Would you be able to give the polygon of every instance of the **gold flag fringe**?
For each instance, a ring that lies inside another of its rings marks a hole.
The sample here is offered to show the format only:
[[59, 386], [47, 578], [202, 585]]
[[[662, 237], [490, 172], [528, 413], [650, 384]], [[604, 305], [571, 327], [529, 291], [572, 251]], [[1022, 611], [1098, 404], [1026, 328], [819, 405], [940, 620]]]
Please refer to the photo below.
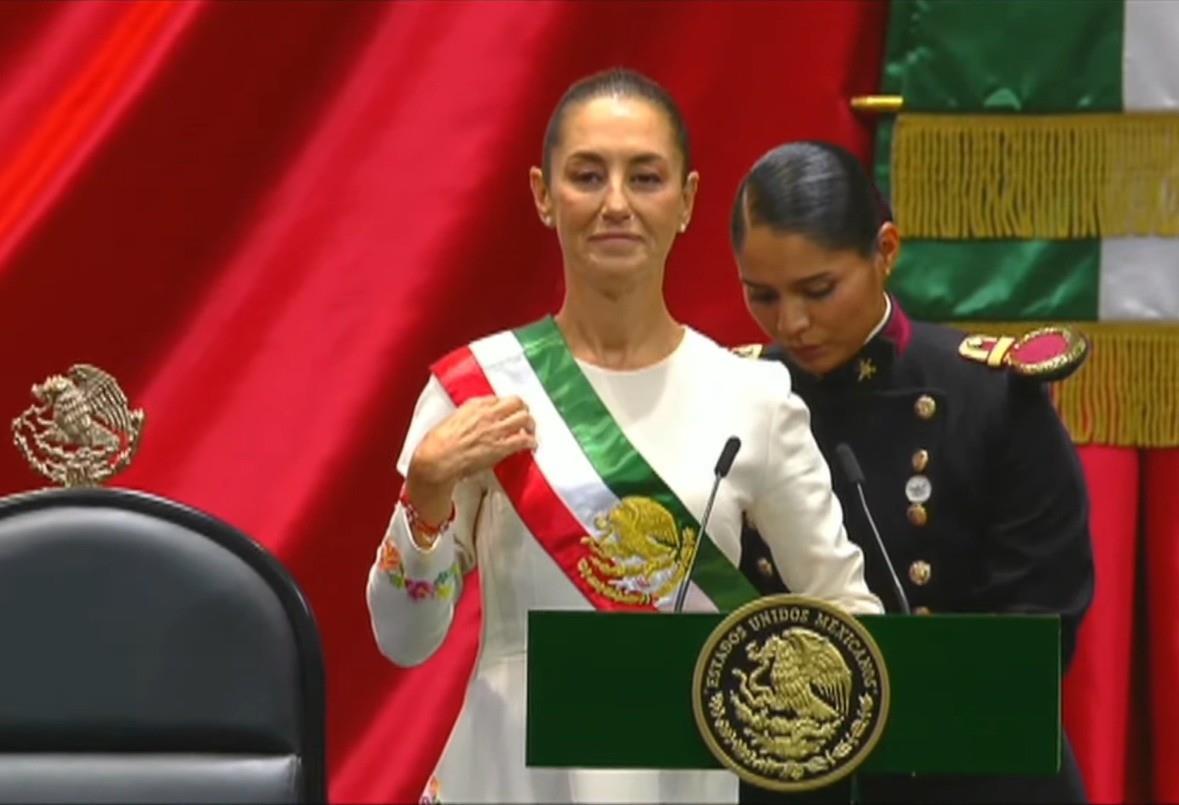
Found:
[[[1169, 448], [1179, 446], [1179, 323], [1158, 323], [1074, 322], [1067, 325], [1083, 333], [1090, 342], [1089, 355], [1083, 366], [1069, 378], [1051, 385], [1052, 399], [1076, 444], [1099, 444], [1139, 448]], [[953, 324], [963, 332], [1016, 336], [1042, 325], [1032, 322], [1012, 323], [976, 321]]]
[[893, 149], [893, 207], [898, 225], [907, 237], [948, 239], [989, 238], [1071, 239], [1122, 236], [1179, 236], [1179, 113], [1122, 113], [1112, 114], [1003, 115], [903, 114], [897, 118]]

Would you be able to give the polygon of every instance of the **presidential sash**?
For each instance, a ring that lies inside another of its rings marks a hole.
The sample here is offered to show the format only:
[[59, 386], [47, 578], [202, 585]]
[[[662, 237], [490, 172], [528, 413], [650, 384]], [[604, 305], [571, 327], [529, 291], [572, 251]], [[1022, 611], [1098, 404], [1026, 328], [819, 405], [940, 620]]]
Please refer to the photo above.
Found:
[[695, 518], [631, 443], [577, 365], [552, 317], [548, 317], [532, 325], [483, 338], [442, 358], [431, 369], [456, 406], [478, 395], [518, 396], [527, 404], [541, 434], [536, 451], [518, 453], [497, 464], [494, 473], [523, 523], [589, 601], [600, 610], [656, 609], [670, 606], [694, 555], [698, 553], [690, 584], [718, 610], [729, 611], [757, 596], [753, 587], [701, 530]]

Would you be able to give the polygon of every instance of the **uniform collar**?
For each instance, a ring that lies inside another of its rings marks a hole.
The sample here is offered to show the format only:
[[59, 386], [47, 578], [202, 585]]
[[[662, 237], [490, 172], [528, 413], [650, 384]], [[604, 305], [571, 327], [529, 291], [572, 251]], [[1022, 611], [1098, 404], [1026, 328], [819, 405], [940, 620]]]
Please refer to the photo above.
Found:
[[880, 320], [865, 341], [865, 345], [870, 342], [882, 332], [883, 332], [891, 318], [892, 312], [894, 306], [890, 295], [886, 294], [884, 296], [886, 305], [885, 310]]
[[896, 359], [906, 351], [911, 340], [912, 330], [911, 322], [894, 297], [886, 295], [887, 304], [885, 316], [859, 352], [844, 365], [821, 377], [809, 374], [793, 364], [787, 356], [786, 363], [791, 367], [797, 389], [870, 391], [880, 386], [889, 376]]

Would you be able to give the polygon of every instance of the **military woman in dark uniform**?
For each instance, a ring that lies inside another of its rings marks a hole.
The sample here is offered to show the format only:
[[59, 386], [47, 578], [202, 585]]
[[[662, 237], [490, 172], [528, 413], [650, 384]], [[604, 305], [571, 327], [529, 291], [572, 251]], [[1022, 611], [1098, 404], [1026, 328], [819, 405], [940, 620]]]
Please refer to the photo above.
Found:
[[[895, 613], [903, 608], [883, 553], [878, 549], [855, 490], [841, 471], [836, 445], [848, 444], [862, 467], [867, 502], [914, 615], [935, 612], [1055, 613], [1062, 617], [1062, 658], [1067, 668], [1094, 586], [1086, 489], [1078, 457], [1046, 393], [1044, 381], [1065, 375], [1079, 364], [1085, 344], [1065, 331], [1051, 334], [1048, 348], [1001, 339], [967, 339], [955, 329], [910, 320], [884, 286], [902, 248], [898, 228], [886, 219], [877, 196], [855, 156], [837, 147], [819, 142], [797, 142], [774, 149], [757, 162], [739, 187], [732, 214], [731, 237], [749, 311], [772, 342], [759, 356], [787, 364], [795, 389], [811, 410], [813, 432], [832, 470], [849, 533], [865, 552], [868, 583]], [[858, 785], [862, 801], [994, 802], [1084, 802], [1084, 787], [1066, 740], [1059, 775], [1038, 777], [862, 776]], [[756, 532], [748, 531], [741, 567], [764, 593], [785, 591]]]

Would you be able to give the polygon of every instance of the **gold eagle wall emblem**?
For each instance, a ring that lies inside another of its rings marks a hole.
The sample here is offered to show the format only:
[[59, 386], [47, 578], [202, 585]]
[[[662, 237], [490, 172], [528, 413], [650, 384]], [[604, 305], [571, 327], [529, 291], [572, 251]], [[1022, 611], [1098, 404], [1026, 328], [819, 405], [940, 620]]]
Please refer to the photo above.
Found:
[[53, 482], [63, 486], [85, 486], [99, 484], [128, 467], [138, 447], [146, 415], [141, 409], [131, 409], [125, 395], [112, 375], [90, 364], [76, 364], [64, 375], [53, 375], [30, 389], [34, 403], [12, 422], [14, 442], [32, 468]]

